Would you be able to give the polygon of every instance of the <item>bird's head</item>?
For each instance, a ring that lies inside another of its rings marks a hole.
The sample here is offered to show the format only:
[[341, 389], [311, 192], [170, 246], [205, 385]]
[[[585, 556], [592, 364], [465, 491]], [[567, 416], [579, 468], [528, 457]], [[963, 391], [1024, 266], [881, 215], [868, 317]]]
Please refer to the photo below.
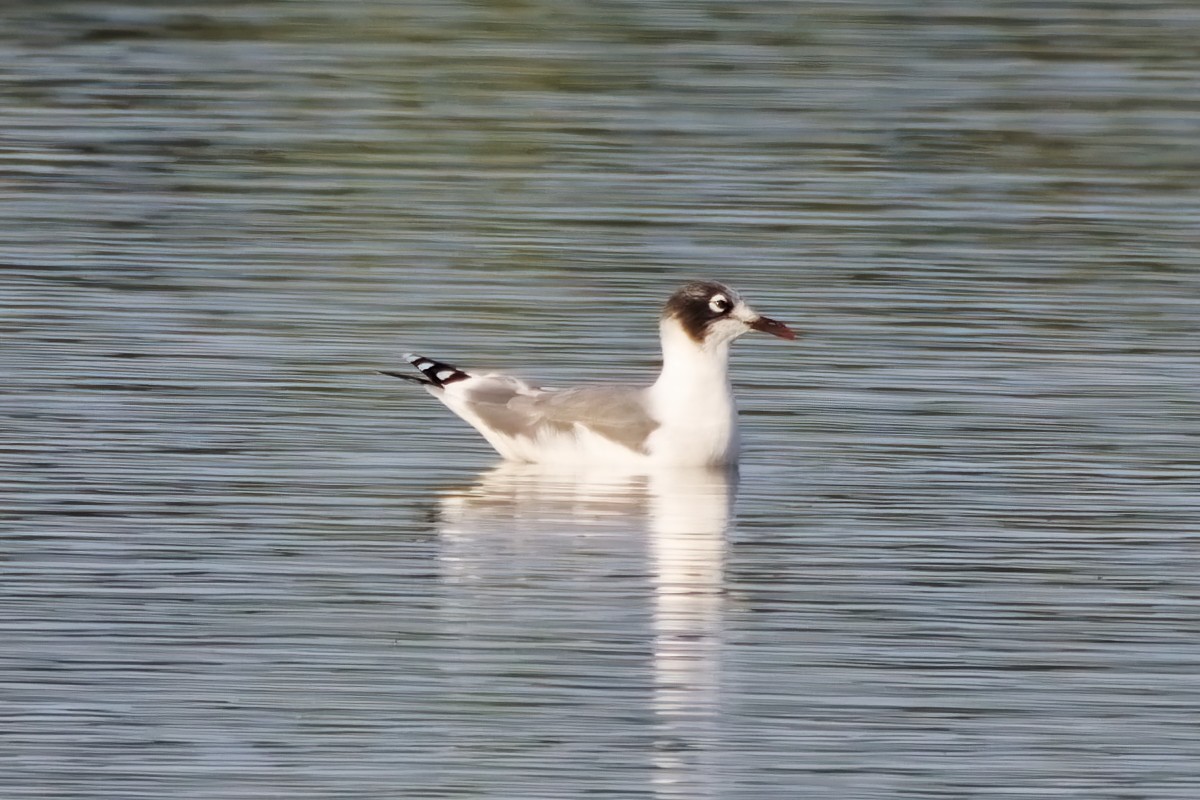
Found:
[[795, 332], [784, 324], [755, 312], [732, 287], [713, 281], [693, 281], [679, 288], [667, 301], [662, 312], [662, 324], [676, 324], [698, 346], [706, 350], [725, 344], [750, 331], [759, 331], [790, 340], [797, 338]]

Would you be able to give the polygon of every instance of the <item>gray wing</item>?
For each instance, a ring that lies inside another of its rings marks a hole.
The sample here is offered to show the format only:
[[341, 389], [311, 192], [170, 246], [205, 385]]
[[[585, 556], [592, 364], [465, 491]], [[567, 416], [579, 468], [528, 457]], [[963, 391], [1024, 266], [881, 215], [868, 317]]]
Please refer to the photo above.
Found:
[[466, 398], [474, 412], [490, 426], [510, 436], [525, 436], [533, 438], [546, 431], [566, 434], [574, 432], [576, 426], [582, 426], [607, 439], [637, 452], [646, 452], [646, 440], [659, 424], [651, 415], [645, 401], [647, 391], [643, 388], [619, 385], [584, 387], [562, 390], [515, 390], [514, 386], [502, 387], [494, 385], [480, 387]]
[[659, 425], [651, 415], [646, 403], [646, 390], [638, 387], [616, 385], [610, 386], [583, 387], [547, 393], [527, 398], [515, 398], [509, 406], [527, 407], [547, 423], [568, 426], [581, 425], [612, 441], [638, 452], [646, 452], [646, 440]]

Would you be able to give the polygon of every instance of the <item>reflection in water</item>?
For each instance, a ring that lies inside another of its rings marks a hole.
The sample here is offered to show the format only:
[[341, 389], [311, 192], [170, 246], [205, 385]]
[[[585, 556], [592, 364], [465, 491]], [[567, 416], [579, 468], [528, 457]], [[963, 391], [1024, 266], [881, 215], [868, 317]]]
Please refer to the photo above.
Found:
[[[603, 472], [561, 472], [534, 465], [505, 464], [485, 473], [474, 487], [442, 498], [439, 530], [446, 597], [443, 607], [449, 635], [461, 638], [466, 651], [485, 649], [498, 624], [526, 624], [522, 635], [585, 652], [596, 634], [595, 625], [555, 630], [556, 620], [580, 620], [580, 607], [613, 610], [614, 579], [619, 588], [621, 576], [649, 576], [634, 593], [617, 588], [623, 608], [616, 616], [632, 621], [650, 615], [649, 623], [636, 630], [650, 639], [653, 669], [652, 709], [654, 786], [658, 796], [708, 796], [717, 782], [712, 757], [718, 746], [723, 579], [726, 544], [737, 474], [723, 470], [666, 470], [644, 475]], [[505, 664], [507, 674], [539, 674], [545, 664]], [[629, 676], [610, 673], [612, 685], [596, 688], [601, 695], [626, 683]], [[536, 607], [537, 617], [516, 621], [510, 614]], [[477, 665], [458, 665], [469, 678]], [[545, 704], [546, 697], [530, 697], [530, 702]]]
[[655, 577], [655, 705], [662, 733], [656, 758], [656, 784], [665, 796], [711, 796], [715, 791], [716, 776], [709, 756], [719, 748], [717, 718], [720, 708], [720, 672], [721, 618], [726, 537], [734, 493], [729, 490], [732, 482], [736, 487], [736, 473], [708, 470], [657, 473], [650, 478], [650, 525]]

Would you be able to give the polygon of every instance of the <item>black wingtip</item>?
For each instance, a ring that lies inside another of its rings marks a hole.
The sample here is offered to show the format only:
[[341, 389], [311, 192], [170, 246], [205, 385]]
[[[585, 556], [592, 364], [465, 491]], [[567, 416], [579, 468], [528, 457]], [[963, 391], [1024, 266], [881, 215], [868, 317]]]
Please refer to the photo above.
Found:
[[470, 378], [470, 375], [447, 363], [441, 362], [411, 353], [405, 353], [404, 358], [423, 374], [429, 383], [437, 387], [442, 388], [449, 384]]

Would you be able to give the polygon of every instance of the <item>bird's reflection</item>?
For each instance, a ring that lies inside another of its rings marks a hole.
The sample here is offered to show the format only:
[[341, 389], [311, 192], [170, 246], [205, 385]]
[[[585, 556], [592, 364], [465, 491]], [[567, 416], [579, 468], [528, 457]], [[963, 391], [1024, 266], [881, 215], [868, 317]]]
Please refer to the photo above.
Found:
[[725, 553], [736, 473], [691, 470], [653, 474], [649, 481], [649, 528], [655, 579], [654, 639], [655, 703], [661, 733], [655, 758], [655, 783], [660, 796], [698, 797], [715, 794], [711, 756], [718, 751], [717, 720], [720, 707], [720, 660]]
[[[438, 514], [443, 577], [451, 606], [491, 609], [498, 602], [511, 609], [528, 602], [538, 604], [538, 628], [573, 615], [563, 611], [581, 608], [604, 619], [651, 619], [644, 632], [653, 655], [654, 783], [658, 797], [706, 796], [712, 788], [711, 761], [718, 747], [716, 723], [720, 705], [720, 667], [725, 553], [737, 475], [729, 470], [685, 469], [636, 474], [596, 471], [566, 471], [531, 465], [504, 464], [481, 475], [474, 487], [445, 493]], [[650, 587], [640, 580], [638, 593], [612, 590], [613, 576], [649, 576]], [[455, 614], [458, 635], [475, 626]], [[575, 632], [566, 629], [553, 635], [569, 640]], [[550, 584], [565, 586], [546, 593], [547, 574]]]

